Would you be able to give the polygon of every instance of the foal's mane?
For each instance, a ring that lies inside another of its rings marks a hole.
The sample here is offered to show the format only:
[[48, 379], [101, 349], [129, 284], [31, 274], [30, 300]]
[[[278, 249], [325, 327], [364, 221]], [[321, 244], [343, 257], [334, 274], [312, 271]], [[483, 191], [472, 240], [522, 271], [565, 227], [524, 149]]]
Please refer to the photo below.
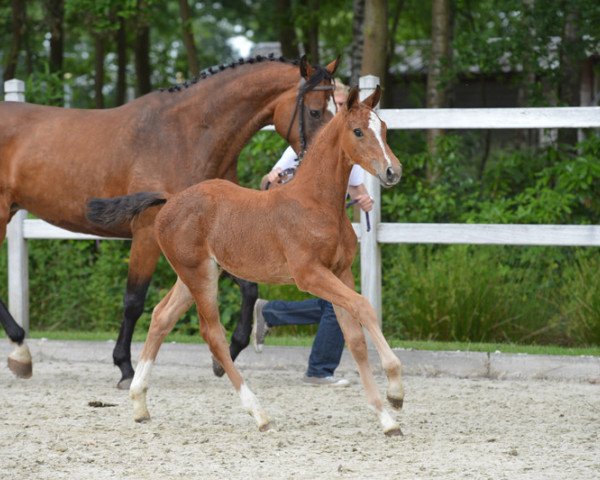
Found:
[[[287, 59], [282, 56], [276, 57], [272, 52], [267, 56], [257, 55], [248, 59], [240, 58], [236, 61], [231, 62], [227, 64], [221, 64], [217, 66], [212, 66], [200, 72], [200, 74], [191, 80], [187, 80], [182, 84], [177, 84], [170, 87], [160, 89], [161, 92], [174, 92], [189, 88], [200, 81], [206, 78], [211, 77], [225, 70], [234, 69], [240, 66], [265, 62], [278, 62], [291, 65], [299, 65], [300, 60], [291, 60]], [[326, 70], [320, 67], [314, 67], [320, 70]], [[318, 83], [324, 78], [321, 78]]]

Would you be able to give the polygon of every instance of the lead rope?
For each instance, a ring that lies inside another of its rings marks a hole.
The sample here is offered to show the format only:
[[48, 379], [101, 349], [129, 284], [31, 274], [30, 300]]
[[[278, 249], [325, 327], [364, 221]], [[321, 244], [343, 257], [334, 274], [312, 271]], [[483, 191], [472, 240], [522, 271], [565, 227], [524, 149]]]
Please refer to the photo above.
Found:
[[[369, 212], [365, 211], [366, 220], [367, 228], [367, 232], [370, 232], [371, 228], [370, 221]], [[359, 201], [355, 199], [356, 200], [352, 200], [346, 203], [345, 207], [348, 208], [354, 205]]]

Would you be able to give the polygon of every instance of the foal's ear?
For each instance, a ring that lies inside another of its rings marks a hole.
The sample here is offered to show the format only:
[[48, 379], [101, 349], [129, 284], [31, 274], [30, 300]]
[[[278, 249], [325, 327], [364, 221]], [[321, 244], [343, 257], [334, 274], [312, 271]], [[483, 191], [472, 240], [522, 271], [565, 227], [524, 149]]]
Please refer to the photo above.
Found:
[[357, 87], [352, 87], [348, 95], [348, 97], [346, 101], [346, 110], [350, 110], [358, 105], [358, 103], [359, 91]]
[[300, 73], [303, 78], [308, 81], [315, 71], [314, 69], [307, 60], [307, 59], [306, 55], [303, 55], [300, 60]]
[[329, 74], [333, 76], [337, 69], [339, 65], [340, 61], [340, 57], [338, 54], [337, 58], [325, 67]]
[[362, 102], [367, 106], [372, 109], [374, 109], [379, 102], [381, 95], [381, 90], [380, 85], [377, 85], [375, 91], [368, 97]]

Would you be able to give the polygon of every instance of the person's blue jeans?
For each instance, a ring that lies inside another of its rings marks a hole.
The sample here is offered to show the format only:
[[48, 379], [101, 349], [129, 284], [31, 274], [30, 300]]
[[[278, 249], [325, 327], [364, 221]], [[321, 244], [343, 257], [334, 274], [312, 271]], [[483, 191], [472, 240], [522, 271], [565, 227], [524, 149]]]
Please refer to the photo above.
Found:
[[343, 351], [344, 343], [343, 335], [338, 323], [331, 303], [324, 300], [316, 298], [302, 301], [268, 301], [263, 308], [262, 313], [269, 327], [288, 325], [298, 325], [319, 324], [310, 355], [306, 375], [321, 378], [333, 375], [340, 362]]

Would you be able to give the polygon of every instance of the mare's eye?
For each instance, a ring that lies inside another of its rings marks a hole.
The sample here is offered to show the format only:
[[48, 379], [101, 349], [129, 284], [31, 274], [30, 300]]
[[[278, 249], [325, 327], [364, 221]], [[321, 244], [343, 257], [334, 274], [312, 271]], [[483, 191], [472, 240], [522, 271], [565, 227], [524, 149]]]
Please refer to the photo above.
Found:
[[361, 129], [359, 128], [355, 128], [357, 129], [353, 129], [355, 130], [353, 131], [356, 137], [362, 137], [363, 135], [363, 133]]
[[322, 113], [318, 110], [310, 110], [309, 112], [311, 117], [316, 119], [320, 118], [321, 114]]

